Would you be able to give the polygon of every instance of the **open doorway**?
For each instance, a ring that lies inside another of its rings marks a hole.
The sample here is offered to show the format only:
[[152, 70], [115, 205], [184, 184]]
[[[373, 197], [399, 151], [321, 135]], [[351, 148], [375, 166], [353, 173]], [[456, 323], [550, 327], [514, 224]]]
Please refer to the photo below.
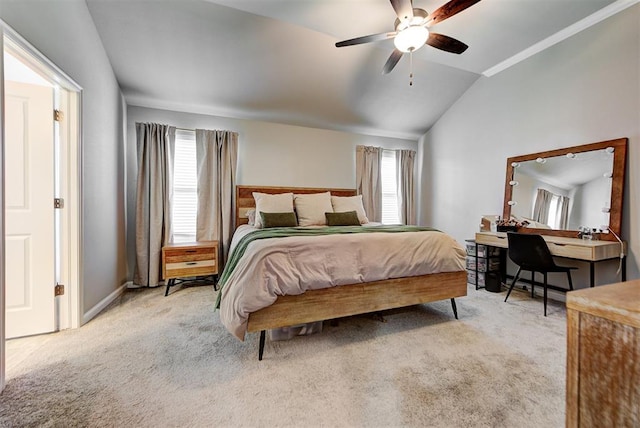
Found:
[[79, 281], [80, 245], [80, 121], [81, 88], [63, 72], [16, 33], [2, 23], [2, 100], [4, 105], [1, 138], [4, 157], [2, 164], [2, 192], [4, 229], [2, 233], [4, 244], [0, 249], [3, 264], [0, 270], [0, 283], [3, 292], [0, 340], [0, 389], [4, 386], [5, 370], [5, 340], [47, 333], [80, 326], [81, 301]]

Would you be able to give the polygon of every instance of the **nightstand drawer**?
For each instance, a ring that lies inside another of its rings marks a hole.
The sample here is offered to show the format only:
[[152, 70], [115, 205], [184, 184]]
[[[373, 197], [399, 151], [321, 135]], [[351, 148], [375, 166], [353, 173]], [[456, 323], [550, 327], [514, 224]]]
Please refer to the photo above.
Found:
[[215, 256], [214, 252], [215, 248], [212, 247], [208, 248], [180, 249], [171, 249], [165, 250], [165, 263], [169, 264], [174, 263], [193, 261], [214, 260]]
[[165, 266], [165, 278], [173, 278], [210, 275], [217, 273], [217, 265], [215, 260], [209, 259], [210, 260], [190, 261], [171, 263], [167, 263]]

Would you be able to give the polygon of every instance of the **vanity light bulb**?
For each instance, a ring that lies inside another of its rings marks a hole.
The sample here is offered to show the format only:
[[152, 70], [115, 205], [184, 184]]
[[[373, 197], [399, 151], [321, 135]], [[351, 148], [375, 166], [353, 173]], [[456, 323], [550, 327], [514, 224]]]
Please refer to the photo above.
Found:
[[607, 147], [606, 150], [607, 154], [608, 152], [609, 154], [614, 153], [615, 150], [614, 147]]
[[539, 156], [536, 160], [537, 163], [544, 164], [546, 161], [546, 159], [540, 157]]
[[512, 162], [511, 165], [513, 168], [516, 168], [520, 166], [521, 165], [517, 162]]
[[517, 205], [517, 202], [515, 201], [508, 201], [508, 205], [513, 206]]

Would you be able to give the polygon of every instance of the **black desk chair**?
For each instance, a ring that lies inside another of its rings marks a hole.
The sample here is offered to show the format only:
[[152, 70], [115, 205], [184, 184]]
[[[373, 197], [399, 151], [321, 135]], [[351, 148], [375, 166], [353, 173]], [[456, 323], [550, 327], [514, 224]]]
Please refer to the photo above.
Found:
[[535, 272], [539, 272], [543, 274], [544, 282], [544, 316], [547, 316], [547, 273], [552, 272], [566, 272], [570, 289], [573, 290], [572, 280], [570, 271], [578, 268], [561, 266], [556, 265], [549, 249], [542, 235], [519, 233], [508, 233], [508, 256], [518, 266], [518, 270], [508, 291], [505, 301], [506, 302], [517, 281], [522, 270], [531, 271], [531, 277], [532, 289], [531, 293], [533, 298], [535, 283], [534, 276]]

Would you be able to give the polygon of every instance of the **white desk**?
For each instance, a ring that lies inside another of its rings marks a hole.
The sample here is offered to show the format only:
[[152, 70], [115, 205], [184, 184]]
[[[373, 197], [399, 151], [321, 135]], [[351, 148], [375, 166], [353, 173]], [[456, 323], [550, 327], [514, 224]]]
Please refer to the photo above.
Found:
[[[589, 262], [590, 266], [590, 287], [594, 287], [595, 275], [595, 263], [600, 261], [620, 258], [622, 253], [622, 281], [626, 281], [626, 245], [622, 245], [618, 242], [599, 240], [589, 240], [543, 235], [552, 255], [559, 257], [567, 258]], [[497, 232], [478, 232], [475, 237], [476, 243], [501, 248], [508, 248], [508, 244], [507, 233]]]

